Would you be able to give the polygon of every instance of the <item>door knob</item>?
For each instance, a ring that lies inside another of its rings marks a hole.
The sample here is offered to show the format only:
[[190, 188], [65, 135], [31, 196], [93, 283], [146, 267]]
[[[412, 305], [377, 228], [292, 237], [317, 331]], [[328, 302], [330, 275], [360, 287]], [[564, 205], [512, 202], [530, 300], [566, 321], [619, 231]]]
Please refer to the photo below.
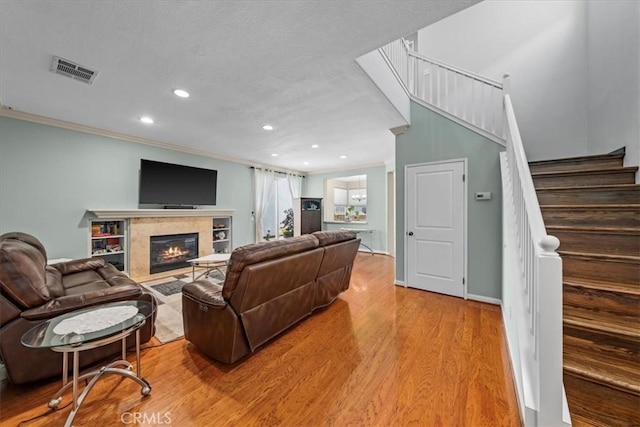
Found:
[[414, 233], [411, 231], [410, 230], [407, 234], [410, 236], [413, 236]]

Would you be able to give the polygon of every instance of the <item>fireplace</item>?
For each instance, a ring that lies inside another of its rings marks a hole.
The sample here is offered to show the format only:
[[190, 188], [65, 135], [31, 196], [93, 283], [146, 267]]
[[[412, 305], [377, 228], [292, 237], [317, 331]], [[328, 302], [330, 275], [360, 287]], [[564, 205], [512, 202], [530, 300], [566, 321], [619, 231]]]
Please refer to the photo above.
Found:
[[186, 234], [179, 234], [155, 236], [150, 236], [150, 274], [158, 273], [190, 266], [188, 259], [198, 258], [198, 233], [190, 233]]

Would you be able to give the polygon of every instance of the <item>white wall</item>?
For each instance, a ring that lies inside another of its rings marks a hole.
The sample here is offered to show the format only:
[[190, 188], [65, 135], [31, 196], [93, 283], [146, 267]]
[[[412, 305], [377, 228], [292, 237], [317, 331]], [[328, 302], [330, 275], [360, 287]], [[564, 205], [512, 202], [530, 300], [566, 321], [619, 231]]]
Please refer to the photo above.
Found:
[[593, 154], [601, 154], [626, 146], [625, 164], [637, 166], [640, 164], [640, 3], [636, 1], [590, 1], [587, 9], [588, 96], [588, 153]]
[[530, 160], [536, 160], [583, 155], [587, 154], [587, 68], [586, 25], [587, 3], [583, 1], [495, 1], [487, 0], [418, 31], [418, 47], [421, 54], [477, 73], [500, 81], [504, 73], [511, 73], [511, 93], [526, 151]]

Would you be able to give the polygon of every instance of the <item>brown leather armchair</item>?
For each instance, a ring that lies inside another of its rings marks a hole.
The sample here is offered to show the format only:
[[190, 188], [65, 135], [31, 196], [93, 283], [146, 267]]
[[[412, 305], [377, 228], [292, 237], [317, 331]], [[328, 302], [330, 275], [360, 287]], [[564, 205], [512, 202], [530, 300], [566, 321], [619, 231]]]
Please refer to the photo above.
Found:
[[[143, 290], [141, 286], [101, 258], [89, 258], [51, 265], [47, 265], [46, 250], [36, 238], [26, 233], [14, 232], [0, 236], [0, 356], [4, 362], [9, 380], [15, 384], [28, 383], [62, 374], [62, 355], [47, 349], [27, 348], [21, 344], [21, 337], [26, 331], [48, 319], [70, 311], [111, 302], [136, 299], [155, 303], [154, 297]], [[118, 354], [121, 350], [121, 344], [118, 342], [81, 353], [81, 366], [85, 367], [105, 358]], [[141, 342], [146, 342], [154, 335], [154, 315], [141, 330]], [[135, 344], [131, 338], [130, 347]]]

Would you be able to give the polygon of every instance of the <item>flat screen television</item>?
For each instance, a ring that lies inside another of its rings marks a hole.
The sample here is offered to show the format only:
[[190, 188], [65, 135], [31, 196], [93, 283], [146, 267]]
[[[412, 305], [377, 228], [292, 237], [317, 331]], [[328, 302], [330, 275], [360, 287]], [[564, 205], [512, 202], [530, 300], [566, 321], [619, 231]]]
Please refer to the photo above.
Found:
[[217, 192], [217, 171], [215, 170], [201, 168], [141, 159], [140, 171], [139, 204], [157, 204], [173, 206], [216, 205]]

